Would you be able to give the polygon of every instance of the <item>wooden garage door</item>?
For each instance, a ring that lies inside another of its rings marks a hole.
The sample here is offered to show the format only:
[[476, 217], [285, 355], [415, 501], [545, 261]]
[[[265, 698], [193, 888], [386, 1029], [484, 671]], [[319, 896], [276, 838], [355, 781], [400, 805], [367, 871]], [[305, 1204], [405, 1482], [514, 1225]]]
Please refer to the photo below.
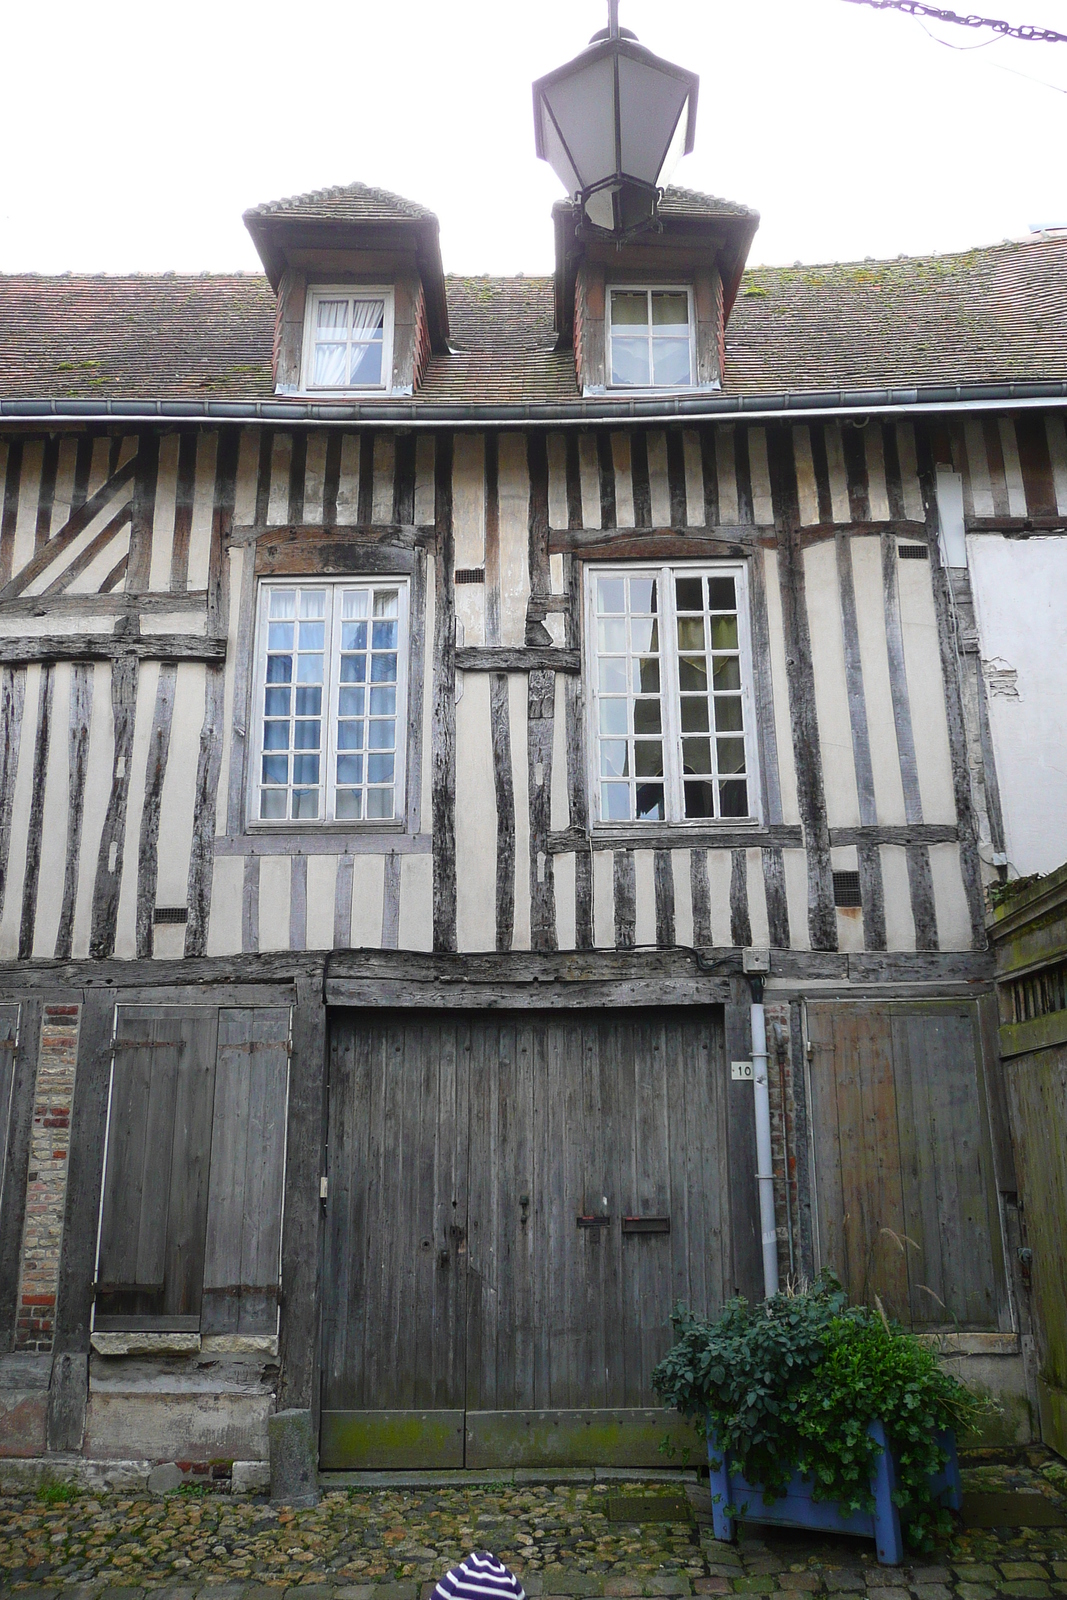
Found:
[[632, 1011], [611, 1014], [563, 1012], [341, 1015], [334, 1026], [331, 1063], [324, 1339], [322, 1459], [324, 1467], [618, 1463], [662, 1465], [659, 1442], [672, 1429], [689, 1450], [693, 1439], [657, 1408], [648, 1375], [670, 1343], [669, 1310], [677, 1298], [702, 1311], [720, 1306], [730, 1287], [725, 1084], [721, 1012]]

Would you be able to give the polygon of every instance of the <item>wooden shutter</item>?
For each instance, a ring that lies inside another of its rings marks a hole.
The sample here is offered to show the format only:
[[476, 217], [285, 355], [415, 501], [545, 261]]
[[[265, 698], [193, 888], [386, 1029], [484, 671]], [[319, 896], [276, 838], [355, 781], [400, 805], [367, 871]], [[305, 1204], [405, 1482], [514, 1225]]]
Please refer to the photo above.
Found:
[[287, 1098], [289, 1013], [287, 1008], [227, 1009], [220, 1011], [201, 1332], [206, 1335], [268, 1335], [276, 1333]]
[[154, 1327], [192, 1331], [199, 1328], [215, 1076], [217, 1013], [214, 1008], [178, 1007], [157, 1010], [120, 1006], [117, 1016], [97, 1282], [96, 1328]]
[[3, 1194], [7, 1152], [11, 1134], [12, 1088], [14, 1073], [14, 1063], [18, 1032], [19, 1006], [15, 1005], [0, 1005], [0, 1198]]

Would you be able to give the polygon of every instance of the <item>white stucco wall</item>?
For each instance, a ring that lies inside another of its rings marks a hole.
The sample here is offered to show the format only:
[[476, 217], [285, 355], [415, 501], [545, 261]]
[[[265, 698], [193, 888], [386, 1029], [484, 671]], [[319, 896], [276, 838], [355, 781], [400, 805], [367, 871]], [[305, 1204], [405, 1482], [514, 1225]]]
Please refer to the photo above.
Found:
[[1020, 540], [984, 534], [968, 536], [968, 553], [1010, 868], [1021, 875], [1052, 870], [1067, 860], [1067, 537], [1036, 537]]

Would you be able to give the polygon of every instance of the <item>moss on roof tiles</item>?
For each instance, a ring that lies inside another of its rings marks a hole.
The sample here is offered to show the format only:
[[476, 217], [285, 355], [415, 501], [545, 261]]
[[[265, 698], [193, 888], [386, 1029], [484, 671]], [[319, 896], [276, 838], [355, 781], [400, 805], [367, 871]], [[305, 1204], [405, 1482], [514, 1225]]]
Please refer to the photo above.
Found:
[[[948, 255], [880, 261], [755, 268], [746, 273], [727, 332], [725, 390], [753, 394], [806, 389], [1067, 378], [1067, 238], [1048, 237]], [[0, 277], [0, 395], [24, 398], [107, 394], [135, 398], [265, 398], [271, 395], [275, 300], [264, 278], [247, 274], [128, 276], [24, 274]], [[504, 278], [457, 275], [446, 279], [454, 354], [432, 358], [420, 396], [428, 401], [464, 403], [573, 400], [577, 392], [572, 355], [554, 350], [552, 279], [538, 276]]]

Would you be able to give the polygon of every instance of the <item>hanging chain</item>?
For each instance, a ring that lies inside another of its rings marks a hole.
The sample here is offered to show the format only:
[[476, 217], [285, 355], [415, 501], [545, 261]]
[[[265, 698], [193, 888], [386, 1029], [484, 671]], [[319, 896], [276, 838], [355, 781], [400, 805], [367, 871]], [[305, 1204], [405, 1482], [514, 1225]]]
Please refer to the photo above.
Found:
[[1029, 25], [1015, 26], [1004, 20], [987, 18], [974, 15], [961, 15], [952, 11], [925, 4], [918, 0], [846, 0], [846, 3], [866, 5], [877, 10], [894, 10], [910, 15], [977, 29], [989, 29], [1003, 37], [1022, 40], [1028, 42], [1067, 43], [1067, 35], [1053, 30]]

